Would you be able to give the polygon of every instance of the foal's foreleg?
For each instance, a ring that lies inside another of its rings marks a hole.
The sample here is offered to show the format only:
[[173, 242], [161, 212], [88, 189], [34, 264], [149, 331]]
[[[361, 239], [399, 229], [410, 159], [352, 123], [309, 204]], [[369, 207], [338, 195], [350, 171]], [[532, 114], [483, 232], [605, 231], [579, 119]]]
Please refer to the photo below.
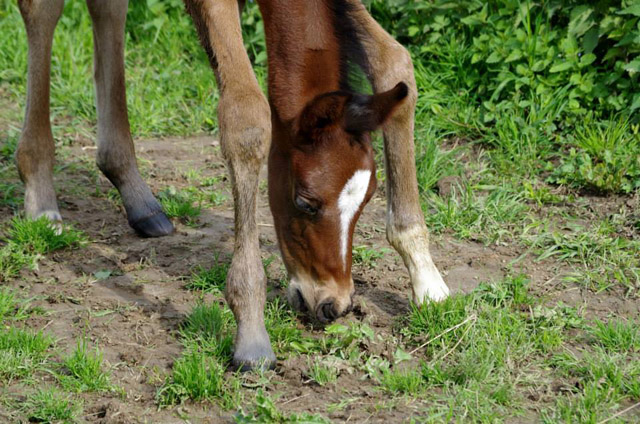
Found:
[[140, 176], [136, 161], [134, 147], [130, 131], [126, 101], [124, 67], [124, 31], [128, 0], [87, 0], [89, 11], [93, 21], [94, 43], [94, 72], [98, 125], [97, 142], [98, 146], [97, 159], [98, 166], [104, 174], [116, 187], [120, 192], [130, 225], [141, 235], [154, 237], [168, 234], [173, 231], [173, 227], [147, 185]]
[[60, 222], [61, 218], [58, 208], [53, 184], [54, 142], [51, 130], [49, 113], [51, 52], [54, 30], [62, 11], [64, 0], [19, 0], [19, 6], [26, 28], [28, 40], [27, 102], [24, 125], [17, 149], [16, 156], [19, 173], [25, 185], [25, 209], [28, 216], [35, 218], [46, 216], [54, 222]]
[[385, 151], [387, 206], [387, 238], [390, 243], [401, 256], [410, 274], [413, 291], [413, 300], [418, 304], [427, 299], [440, 300], [448, 295], [449, 291], [434, 263], [429, 252], [429, 238], [419, 200], [415, 166], [414, 131], [414, 115], [417, 96], [417, 91], [412, 62], [409, 52], [396, 41], [371, 17], [358, 0], [349, 0], [354, 4], [354, 16], [366, 36], [364, 40], [366, 52], [370, 62], [373, 80], [376, 91], [386, 91], [402, 80], [409, 86], [409, 95], [403, 104], [383, 127]]
[[218, 111], [222, 150], [227, 162], [233, 188], [235, 212], [235, 241], [233, 257], [227, 280], [226, 297], [235, 316], [238, 326], [233, 362], [237, 368], [271, 367], [276, 361], [264, 323], [266, 280], [260, 256], [256, 212], [259, 173], [269, 145], [271, 128], [269, 107], [256, 79], [242, 41], [237, 0], [185, 0], [185, 4], [195, 23], [202, 43], [209, 57], [217, 79], [220, 96]]

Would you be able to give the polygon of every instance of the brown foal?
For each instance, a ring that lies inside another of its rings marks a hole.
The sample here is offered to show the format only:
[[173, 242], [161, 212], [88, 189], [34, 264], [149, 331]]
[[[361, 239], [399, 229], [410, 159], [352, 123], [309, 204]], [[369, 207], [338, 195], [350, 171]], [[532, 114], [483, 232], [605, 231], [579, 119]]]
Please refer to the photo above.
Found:
[[[388, 205], [387, 238], [409, 268], [414, 302], [443, 299], [449, 292], [429, 254], [427, 231], [418, 198], [414, 161], [413, 118], [417, 94], [410, 54], [372, 19], [359, 0], [259, 0], [267, 37], [269, 69], [269, 104], [262, 94], [243, 46], [239, 18], [243, 0], [185, 0], [217, 79], [220, 96], [218, 108], [222, 150], [227, 161], [233, 188], [235, 211], [235, 246], [225, 294], [238, 324], [233, 362], [237, 368], [270, 367], [276, 362], [264, 324], [265, 278], [260, 256], [255, 213], [259, 171], [269, 148], [269, 198], [282, 255], [290, 276], [289, 299], [294, 307], [311, 312], [319, 321], [328, 322], [348, 312], [352, 304], [351, 247], [355, 222], [375, 190], [375, 164], [369, 133], [383, 125]], [[123, 51], [127, 0], [87, 0], [94, 27], [96, 101], [98, 112], [98, 166], [121, 193], [130, 225], [143, 236], [162, 236], [174, 229], [138, 172], [126, 109]], [[53, 32], [62, 10], [63, 0], [18, 0], [27, 30], [29, 49], [28, 91], [25, 122], [17, 153], [18, 170], [26, 186], [25, 209], [30, 217], [46, 216], [56, 223], [61, 220], [52, 181], [54, 146], [49, 119], [49, 73]], [[355, 94], [349, 84], [349, 69], [355, 64], [370, 78], [376, 95]]]

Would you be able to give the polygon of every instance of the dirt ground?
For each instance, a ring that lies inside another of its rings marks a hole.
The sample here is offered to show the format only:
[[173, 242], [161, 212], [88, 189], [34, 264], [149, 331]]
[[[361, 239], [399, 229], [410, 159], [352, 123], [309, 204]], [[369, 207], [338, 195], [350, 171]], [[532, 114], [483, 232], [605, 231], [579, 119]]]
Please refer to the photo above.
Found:
[[[228, 198], [220, 207], [204, 208], [195, 228], [178, 223], [175, 234], [159, 239], [141, 239], [128, 227], [122, 208], [106, 196], [111, 186], [95, 169], [93, 162], [95, 152], [92, 142], [79, 140], [60, 157], [56, 181], [62, 214], [65, 220], [86, 233], [92, 242], [80, 250], [56, 252], [41, 260], [37, 271], [23, 271], [22, 276], [9, 284], [48, 313], [29, 318], [27, 325], [53, 335], [60, 349], [74, 350], [76, 339], [84, 335], [104, 352], [105, 366], [111, 370], [112, 382], [123, 387], [126, 394], [83, 394], [85, 418], [89, 422], [120, 423], [148, 422], [161, 423], [182, 422], [185, 416], [193, 422], [228, 422], [234, 414], [207, 403], [188, 404], [159, 410], [155, 401], [156, 392], [182, 348], [176, 334], [177, 328], [196, 302], [198, 295], [185, 288], [186, 280], [196, 265], [210, 267], [217, 253], [224, 259], [231, 258], [233, 242], [233, 211], [229, 183], [224, 179], [220, 186]], [[453, 292], [469, 292], [480, 282], [502, 277], [510, 266], [532, 277], [532, 291], [553, 303], [561, 300], [570, 305], [582, 305], [588, 316], [605, 316], [613, 311], [638, 317], [638, 305], [615, 291], [596, 294], [578, 287], [559, 284], [558, 276], [567, 271], [560, 262], [546, 261], [536, 262], [531, 255], [517, 261], [525, 251], [513, 246], [486, 246], [470, 241], [461, 241], [445, 233], [432, 237], [432, 255]], [[319, 386], [309, 382], [303, 372], [304, 364], [293, 357], [285, 361], [279, 359], [276, 371], [266, 373], [268, 391], [278, 394], [276, 405], [283, 411], [321, 413], [336, 422], [403, 422], [417, 411], [413, 400], [388, 401], [388, 408], [374, 408], [390, 397], [357, 374], [341, 373], [335, 386]], [[379, 334], [391, 334], [396, 318], [408, 312], [409, 278], [401, 260], [386, 243], [384, 230], [385, 214], [384, 183], [367, 208], [357, 227], [354, 244], [389, 249], [373, 268], [354, 266], [358, 305], [354, 312], [340, 321], [364, 320]], [[190, 185], [183, 174], [194, 168], [204, 177], [225, 176], [225, 168], [217, 141], [211, 136], [138, 141], [137, 149], [145, 176], [155, 193], [172, 185], [178, 188]], [[277, 281], [284, 276], [263, 182], [261, 186], [258, 215], [263, 258], [275, 257], [269, 268], [269, 297], [284, 296]], [[327, 412], [327, 405], [354, 398], [356, 402], [336, 412]], [[600, 200], [602, 209], [613, 208], [619, 199]], [[302, 320], [297, 324], [311, 334], [321, 332]], [[11, 216], [12, 210], [0, 207], [3, 222]], [[93, 278], [98, 271], [110, 271], [110, 276], [104, 279]], [[6, 389], [20, 393], [20, 385]]]

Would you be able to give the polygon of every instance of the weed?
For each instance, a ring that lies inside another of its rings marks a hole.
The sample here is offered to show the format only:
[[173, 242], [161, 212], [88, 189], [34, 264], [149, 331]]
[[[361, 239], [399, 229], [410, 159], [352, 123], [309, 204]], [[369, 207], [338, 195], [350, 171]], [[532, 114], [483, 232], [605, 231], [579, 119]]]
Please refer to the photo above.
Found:
[[284, 302], [277, 297], [271, 301], [267, 302], [265, 309], [265, 325], [275, 352], [279, 354], [304, 351], [309, 347], [310, 340], [302, 336], [302, 331], [298, 328], [298, 324], [295, 312]]
[[337, 380], [338, 372], [336, 368], [330, 364], [325, 364], [321, 359], [317, 359], [313, 361], [309, 360], [307, 366], [308, 364], [308, 369], [307, 374], [309, 378], [319, 385], [322, 386], [333, 383]]
[[191, 278], [187, 286], [188, 289], [195, 290], [201, 290], [207, 292], [222, 293], [224, 290], [228, 272], [230, 267], [229, 263], [219, 261], [219, 256], [216, 254], [214, 265], [208, 269], [198, 266], [192, 274]]
[[620, 403], [626, 399], [637, 399], [640, 395], [640, 366], [637, 361], [628, 361], [626, 355], [608, 353], [601, 348], [597, 348], [594, 352], [583, 351], [580, 357], [567, 351], [558, 354], [552, 357], [549, 362], [553, 368], [568, 380], [577, 379], [580, 383], [576, 385], [569, 384], [564, 387], [564, 391], [573, 395], [560, 397], [557, 401], [555, 410], [547, 412], [544, 416], [546, 422], [556, 422], [560, 420], [567, 422], [598, 422], [614, 414]]
[[42, 217], [36, 220], [32, 220], [27, 218], [14, 217], [11, 222], [11, 227], [9, 230], [9, 237], [12, 243], [24, 251], [33, 254], [45, 254], [55, 250], [72, 247], [79, 247], [86, 243], [86, 236], [81, 232], [69, 226], [65, 226], [62, 230], [56, 229], [46, 217]]
[[354, 264], [365, 266], [369, 268], [373, 268], [376, 264], [376, 261], [383, 258], [387, 254], [391, 252], [389, 249], [383, 248], [374, 248], [364, 245], [360, 245], [358, 246], [353, 246], [352, 251], [352, 259]]
[[477, 240], [487, 243], [494, 243], [512, 237], [510, 227], [523, 221], [528, 211], [527, 205], [522, 202], [521, 195], [513, 192], [509, 187], [486, 187], [491, 190], [485, 195], [476, 194], [470, 185], [459, 188], [453, 188], [451, 195], [446, 200], [433, 193], [428, 194], [425, 199], [427, 210], [425, 215], [428, 226], [435, 231], [450, 229], [459, 237]]
[[238, 387], [234, 387], [234, 379], [229, 380], [224, 375], [225, 367], [218, 358], [207, 353], [191, 348], [174, 362], [171, 378], [169, 376], [157, 394], [157, 401], [162, 406], [172, 405], [181, 403], [190, 398], [195, 401], [211, 400], [219, 400], [224, 406], [229, 407], [234, 405], [233, 391], [238, 391]]
[[43, 366], [48, 356], [47, 352], [53, 343], [52, 339], [44, 335], [40, 332], [35, 332], [27, 330], [21, 330], [14, 328], [0, 329], [0, 380], [5, 382], [10, 381], [14, 378], [32, 376], [35, 372]]
[[605, 323], [599, 320], [595, 320], [595, 325], [588, 327], [587, 331], [591, 336], [596, 344], [600, 346], [608, 352], [621, 353], [627, 353], [640, 352], [640, 327], [638, 323], [632, 320], [628, 321], [624, 321], [620, 319], [612, 319]]
[[63, 387], [68, 390], [72, 390], [76, 392], [91, 391], [108, 391], [112, 389], [109, 379], [108, 373], [102, 371], [103, 356], [97, 347], [93, 352], [87, 347], [87, 341], [83, 339], [82, 341], [78, 341], [75, 351], [63, 361], [62, 373], [57, 375], [58, 379]]
[[380, 383], [381, 387], [388, 392], [395, 395], [402, 394], [413, 396], [419, 395], [425, 388], [423, 379], [421, 374], [418, 370], [408, 369], [403, 370], [386, 370], [381, 374]]
[[600, 192], [629, 193], [640, 187], [640, 135], [637, 131], [633, 134], [630, 130], [630, 124], [628, 120], [620, 120], [616, 122], [590, 122], [578, 128], [568, 157], [563, 157], [561, 165], [554, 172], [549, 179], [550, 182], [569, 185], [578, 188], [583, 188]]
[[171, 187], [158, 194], [158, 198], [167, 216], [171, 218], [177, 218], [186, 224], [192, 226], [196, 225], [195, 219], [201, 214], [201, 208], [200, 204], [195, 205], [196, 199], [194, 195], [186, 190], [179, 191], [172, 187]]
[[75, 399], [68, 395], [64, 395], [54, 388], [40, 389], [34, 393], [28, 396], [22, 408], [28, 414], [29, 422], [66, 423], [75, 423], [82, 410], [82, 402]]
[[320, 423], [325, 424], [330, 422], [322, 416], [307, 414], [286, 414], [279, 411], [272, 399], [265, 395], [261, 389], [256, 395], [255, 408], [254, 413], [250, 415], [242, 410], [235, 417], [236, 423], [243, 424], [256, 423], [298, 424], [306, 423], [304, 424]]
[[233, 320], [230, 309], [222, 307], [215, 303], [207, 305], [201, 303], [195, 306], [191, 313], [184, 322], [181, 331], [183, 342], [187, 347], [196, 345], [207, 354], [212, 355], [223, 363], [225, 363], [230, 359], [233, 341], [232, 328]]

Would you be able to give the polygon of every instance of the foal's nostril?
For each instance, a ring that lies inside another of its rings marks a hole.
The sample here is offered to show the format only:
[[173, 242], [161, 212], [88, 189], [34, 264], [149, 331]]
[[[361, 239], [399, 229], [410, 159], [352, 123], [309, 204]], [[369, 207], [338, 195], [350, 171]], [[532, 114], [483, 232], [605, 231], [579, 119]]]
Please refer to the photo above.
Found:
[[338, 316], [334, 308], [334, 301], [328, 301], [323, 303], [318, 307], [317, 312], [317, 316], [318, 320], [324, 323], [330, 322], [335, 320]]
[[301, 292], [299, 289], [296, 289], [297, 305], [295, 305], [298, 310], [303, 313], [306, 313], [308, 310], [307, 305]]

